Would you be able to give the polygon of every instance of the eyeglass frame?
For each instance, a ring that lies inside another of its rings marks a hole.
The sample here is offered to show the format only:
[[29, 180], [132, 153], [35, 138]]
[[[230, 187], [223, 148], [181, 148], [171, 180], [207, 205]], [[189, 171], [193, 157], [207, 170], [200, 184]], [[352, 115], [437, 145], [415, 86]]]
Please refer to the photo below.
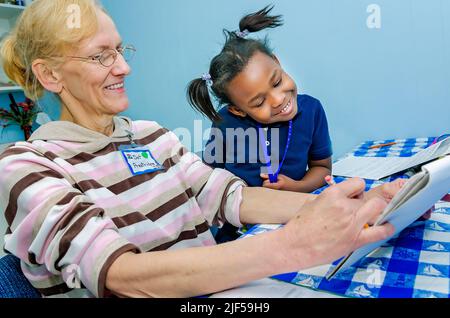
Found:
[[[104, 50], [100, 53], [86, 57], [74, 56], [68, 56], [66, 57], [72, 58], [79, 59], [87, 61], [96, 61], [99, 63], [104, 67], [108, 67], [113, 66], [117, 59], [117, 57], [120, 53], [123, 57], [123, 52], [127, 49], [129, 49], [135, 54], [137, 50], [134, 45], [128, 44], [127, 45], [119, 47], [119, 49], [106, 49]], [[108, 51], [114, 51], [114, 58], [113, 62], [109, 65], [105, 65], [100, 61], [103, 55], [103, 54]], [[126, 60], [127, 62], [131, 60], [131, 58], [128, 60]]]

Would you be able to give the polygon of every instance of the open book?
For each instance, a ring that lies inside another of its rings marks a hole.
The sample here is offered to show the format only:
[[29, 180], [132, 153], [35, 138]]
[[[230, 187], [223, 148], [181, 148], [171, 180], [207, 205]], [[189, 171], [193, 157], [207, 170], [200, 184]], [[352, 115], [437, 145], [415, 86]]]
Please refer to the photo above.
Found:
[[352, 177], [359, 177], [367, 179], [376, 180], [380, 179], [430, 161], [450, 153], [450, 137], [449, 137], [427, 148], [422, 150], [413, 156], [409, 157], [363, 157], [349, 156], [333, 164], [333, 175], [337, 176]]
[[346, 256], [334, 269], [332, 272], [327, 275], [327, 279], [331, 279], [338, 272], [349, 267], [358, 261], [363, 257], [372, 252], [415, 221], [450, 191], [450, 155], [423, 166], [422, 171], [411, 177], [386, 207], [375, 223], [374, 225], [380, 225], [389, 222], [395, 227], [395, 232], [393, 236], [385, 240], [372, 243], [362, 247]]

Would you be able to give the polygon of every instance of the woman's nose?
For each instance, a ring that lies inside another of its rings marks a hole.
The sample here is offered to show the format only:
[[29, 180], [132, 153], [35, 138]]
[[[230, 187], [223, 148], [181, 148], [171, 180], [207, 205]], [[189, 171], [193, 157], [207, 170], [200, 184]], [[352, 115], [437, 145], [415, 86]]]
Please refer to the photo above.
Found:
[[114, 64], [113, 65], [112, 71], [113, 75], [117, 76], [121, 76], [128, 75], [131, 71], [131, 69], [129, 65], [124, 58], [122, 54], [118, 54], [117, 58]]

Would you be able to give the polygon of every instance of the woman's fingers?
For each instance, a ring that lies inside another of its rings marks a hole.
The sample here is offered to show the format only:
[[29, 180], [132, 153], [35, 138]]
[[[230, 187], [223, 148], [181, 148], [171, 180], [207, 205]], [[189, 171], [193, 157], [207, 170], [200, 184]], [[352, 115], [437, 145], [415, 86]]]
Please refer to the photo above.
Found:
[[370, 227], [362, 230], [358, 239], [356, 249], [357, 249], [367, 244], [390, 238], [395, 232], [395, 229], [393, 225], [389, 223], [385, 223], [385, 224], [377, 226]]
[[329, 192], [338, 190], [345, 195], [345, 197], [349, 198], [353, 198], [358, 197], [364, 192], [365, 186], [365, 182], [363, 179], [357, 178], [351, 178], [334, 186], [330, 188], [329, 187]]

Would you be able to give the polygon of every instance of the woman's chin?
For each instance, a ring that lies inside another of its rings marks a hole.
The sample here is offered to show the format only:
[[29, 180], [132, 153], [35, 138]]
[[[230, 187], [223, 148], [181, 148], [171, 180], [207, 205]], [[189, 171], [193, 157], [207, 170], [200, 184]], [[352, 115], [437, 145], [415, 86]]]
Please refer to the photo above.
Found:
[[129, 105], [129, 104], [128, 100], [121, 101], [117, 101], [117, 100], [107, 104], [108, 106], [109, 104], [108, 109], [112, 111], [113, 113], [117, 114], [122, 112], [128, 109]]

